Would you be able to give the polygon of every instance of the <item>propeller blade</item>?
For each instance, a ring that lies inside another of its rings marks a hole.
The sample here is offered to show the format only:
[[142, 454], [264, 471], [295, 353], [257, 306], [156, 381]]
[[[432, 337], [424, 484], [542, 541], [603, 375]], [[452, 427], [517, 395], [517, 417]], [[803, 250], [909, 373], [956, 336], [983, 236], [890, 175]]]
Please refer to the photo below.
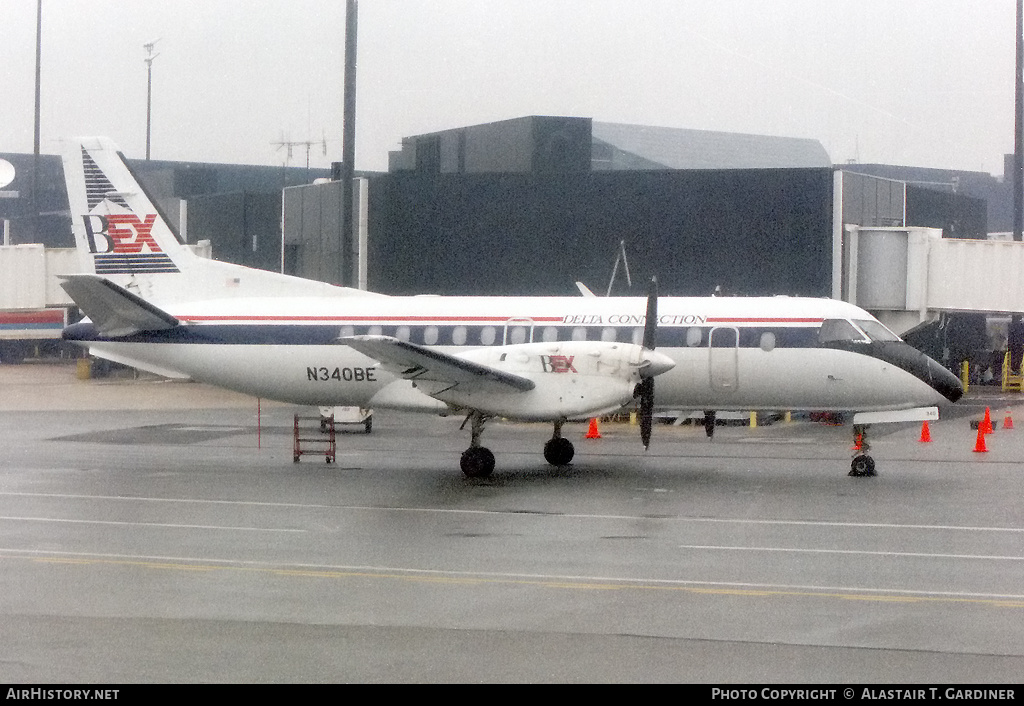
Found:
[[[639, 416], [641, 439], [646, 449], [649, 448], [653, 424], [654, 394], [654, 376], [658, 373], [651, 370], [652, 374], [643, 378], [637, 387], [638, 395], [640, 399]], [[647, 306], [643, 337], [643, 348], [647, 351], [652, 351], [656, 348], [657, 320], [657, 305], [658, 289], [656, 277], [652, 277], [648, 290]]]
[[643, 337], [643, 348], [650, 350], [654, 350], [656, 346], [657, 320], [657, 305], [658, 289], [656, 277], [652, 277], [648, 290], [647, 307]]
[[639, 418], [641, 438], [646, 450], [649, 447], [651, 438], [653, 423], [654, 391], [654, 377], [643, 379], [638, 386], [640, 401]]

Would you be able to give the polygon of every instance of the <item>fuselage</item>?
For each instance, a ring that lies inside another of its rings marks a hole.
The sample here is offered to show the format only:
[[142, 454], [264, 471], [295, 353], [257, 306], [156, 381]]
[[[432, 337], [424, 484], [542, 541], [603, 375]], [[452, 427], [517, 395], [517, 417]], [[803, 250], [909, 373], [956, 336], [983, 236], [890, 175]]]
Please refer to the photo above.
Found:
[[[289, 297], [230, 299], [163, 306], [183, 324], [169, 330], [106, 339], [88, 322], [68, 327], [64, 338], [88, 345], [94, 354], [165, 374], [176, 374], [264, 398], [309, 405], [444, 410], [444, 405], [336, 339], [346, 336], [382, 334], [455, 354], [509, 344], [579, 341], [642, 342], [646, 299], [570, 297], [418, 297]], [[860, 308], [834, 300], [780, 297], [660, 298], [658, 302], [657, 350], [674, 360], [675, 367], [658, 377], [655, 402], [659, 409], [782, 409], [877, 411], [934, 405], [957, 400], [963, 392], [959, 380], [946, 369], [898, 339]]]

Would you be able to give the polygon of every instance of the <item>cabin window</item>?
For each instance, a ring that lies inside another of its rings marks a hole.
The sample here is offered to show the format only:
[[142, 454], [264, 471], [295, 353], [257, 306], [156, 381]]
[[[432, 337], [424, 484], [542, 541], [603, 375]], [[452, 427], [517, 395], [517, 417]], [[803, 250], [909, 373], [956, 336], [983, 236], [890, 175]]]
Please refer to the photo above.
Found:
[[572, 331], [572, 335], [571, 337], [573, 341], [587, 341], [587, 331], [585, 327], [575, 327]]
[[763, 351], [768, 352], [774, 350], [776, 343], [776, 335], [772, 332], [768, 331], [762, 333], [760, 337], [759, 346]]
[[642, 345], [643, 343], [644, 329], [641, 327], [636, 327], [632, 329], [631, 340], [634, 345]]
[[486, 326], [481, 329], [480, 336], [480, 344], [487, 346], [493, 345], [496, 339], [496, 328], [492, 326]]
[[526, 342], [527, 331], [525, 327], [521, 326], [515, 326], [509, 330], [509, 344], [521, 344]]
[[423, 343], [426, 345], [433, 345], [437, 343], [439, 338], [439, 331], [437, 326], [428, 326], [424, 328], [423, 335]]
[[465, 345], [467, 340], [468, 334], [467, 328], [464, 326], [456, 326], [452, 331], [452, 343], [455, 345]]
[[841, 341], [866, 342], [864, 335], [848, 321], [842, 319], [824, 320], [821, 326], [818, 337], [819, 343], [823, 344], [833, 342]]
[[342, 326], [338, 337], [350, 337], [355, 335], [355, 330], [354, 326], [350, 325]]
[[398, 326], [395, 333], [395, 337], [401, 341], [407, 342], [411, 340], [411, 330], [409, 326]]
[[686, 345], [690, 347], [695, 347], [701, 344], [703, 337], [703, 332], [701, 328], [697, 327], [690, 327], [686, 333]]
[[547, 326], [542, 331], [542, 341], [550, 343], [558, 341], [558, 332], [557, 328], [552, 326]]
[[383, 331], [383, 327], [378, 325], [374, 325], [369, 327], [367, 331], [368, 335], [372, 335], [377, 336], [382, 335]]
[[601, 336], [601, 340], [604, 342], [615, 342], [617, 339], [617, 330], [613, 327], [606, 327], [602, 329]]

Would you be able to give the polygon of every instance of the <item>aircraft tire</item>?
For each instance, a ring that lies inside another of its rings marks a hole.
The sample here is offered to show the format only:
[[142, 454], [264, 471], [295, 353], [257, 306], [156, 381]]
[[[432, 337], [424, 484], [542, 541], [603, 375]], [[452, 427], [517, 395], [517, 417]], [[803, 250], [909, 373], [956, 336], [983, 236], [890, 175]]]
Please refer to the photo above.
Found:
[[875, 463], [872, 457], [867, 455], [862, 454], [854, 457], [851, 464], [851, 469], [849, 475], [855, 477], [868, 477], [877, 475], [875, 468]]
[[461, 469], [467, 477], [476, 478], [486, 477], [490, 476], [494, 469], [495, 465], [495, 459], [493, 453], [488, 449], [484, 447], [469, 447], [462, 455], [460, 462]]
[[568, 465], [571, 461], [574, 455], [574, 445], [567, 439], [560, 437], [550, 439], [545, 443], [543, 452], [545, 460], [550, 464], [556, 466], [561, 466]]

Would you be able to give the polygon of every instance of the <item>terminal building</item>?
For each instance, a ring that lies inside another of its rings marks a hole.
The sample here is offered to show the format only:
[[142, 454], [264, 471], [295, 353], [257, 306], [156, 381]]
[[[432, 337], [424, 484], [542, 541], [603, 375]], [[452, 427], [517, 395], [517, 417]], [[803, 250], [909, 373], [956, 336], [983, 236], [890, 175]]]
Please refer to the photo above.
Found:
[[[346, 218], [357, 217], [365, 228], [366, 285], [385, 294], [575, 294], [577, 280], [601, 294], [643, 294], [646, 279], [657, 274], [663, 294], [703, 296], [713, 294], [831, 296], [846, 299], [852, 290], [849, 228], [919, 227], [941, 229], [945, 238], [985, 239], [994, 218], [1000, 230], [1011, 195], [1002, 182], [988, 175], [851, 164], [835, 166], [816, 140], [604, 123], [580, 117], [530, 116], [406, 137], [390, 156], [387, 173], [360, 173], [362, 205], [346, 215], [332, 171], [128, 160], [189, 243], [208, 239], [217, 259], [338, 283], [348, 283], [342, 232]], [[41, 158], [39, 208], [44, 216], [32, 223], [25, 198], [0, 200], [0, 217], [11, 222], [6, 243], [41, 242], [50, 247], [72, 247], [59, 158]], [[624, 250], [633, 282], [631, 290], [622, 274], [609, 285], [614, 263]], [[1, 155], [25, 175], [30, 155]], [[977, 316], [968, 327], [972, 341], [980, 335]]]
[[709, 295], [716, 290], [738, 294], [835, 295], [833, 241], [845, 225], [935, 227], [962, 237], [986, 237], [986, 205], [982, 200], [832, 166], [824, 147], [812, 140], [600, 123], [584, 118], [534, 116], [410, 137], [389, 158], [389, 172], [371, 179], [369, 214], [370, 288], [398, 293], [481, 294], [571, 293], [577, 280], [603, 291], [622, 241], [633, 272], [643, 279], [656, 273], [666, 294]]

